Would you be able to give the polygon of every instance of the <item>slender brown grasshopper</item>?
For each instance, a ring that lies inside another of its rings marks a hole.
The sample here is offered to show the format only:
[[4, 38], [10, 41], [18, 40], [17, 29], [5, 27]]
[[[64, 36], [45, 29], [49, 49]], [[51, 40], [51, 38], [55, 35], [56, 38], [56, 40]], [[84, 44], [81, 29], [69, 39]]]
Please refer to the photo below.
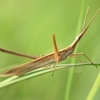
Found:
[[0, 51], [3, 52], [10, 54], [16, 55], [29, 58], [33, 59], [35, 59], [31, 61], [24, 64], [20, 65], [17, 67], [7, 71], [1, 74], [0, 76], [12, 76], [16, 75], [18, 76], [23, 75], [23, 74], [32, 70], [34, 70], [38, 68], [40, 68], [44, 66], [48, 66], [53, 63], [54, 63], [54, 64], [53, 68], [55, 69], [58, 62], [59, 62], [66, 59], [68, 56], [72, 56], [71, 57], [79, 55], [84, 55], [93, 65], [97, 67], [84, 53], [79, 53], [73, 54], [75, 48], [77, 44], [85, 33], [96, 16], [100, 10], [99, 8], [92, 18], [88, 24], [86, 28], [85, 27], [87, 17], [89, 9], [89, 8], [88, 6], [84, 21], [81, 33], [80, 33], [70, 45], [63, 49], [58, 51], [58, 49], [56, 43], [55, 36], [53, 33], [52, 38], [53, 42], [54, 52], [43, 56], [37, 57], [28, 55], [22, 54], [7, 50], [0, 48]]

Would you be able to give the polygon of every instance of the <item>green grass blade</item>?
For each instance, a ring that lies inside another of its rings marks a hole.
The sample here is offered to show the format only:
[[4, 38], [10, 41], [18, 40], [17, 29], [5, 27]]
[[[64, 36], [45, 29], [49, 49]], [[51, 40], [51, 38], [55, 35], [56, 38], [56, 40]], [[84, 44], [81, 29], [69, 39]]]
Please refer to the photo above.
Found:
[[100, 86], [100, 73], [98, 73], [97, 77], [90, 91], [90, 92], [87, 97], [86, 100], [93, 100], [95, 95], [97, 91]]
[[[65, 96], [65, 100], [69, 100], [70, 96], [71, 87], [74, 73], [74, 67], [72, 67], [69, 72], [69, 73], [66, 86]], [[79, 35], [81, 29], [82, 23], [83, 13], [84, 15], [83, 11], [84, 13], [84, 9], [85, 5], [84, 7], [85, 0], [83, 0], [82, 5], [80, 11], [80, 13], [78, 22], [76, 31], [76, 35], [75, 38], [78, 34]], [[75, 63], [75, 59], [73, 59], [72, 58], [71, 63]], [[77, 50], [77, 46], [75, 50], [74, 52], [78, 51]]]
[[[52, 72], [54, 70], [51, 68], [43, 68], [45, 69], [41, 68], [43, 69], [38, 69], [25, 74], [25, 75], [18, 77], [19, 76], [15, 76], [8, 78], [5, 80], [1, 82], [0, 83], [0, 88], [2, 88], [16, 83], [24, 80], [36, 77], [44, 74]], [[75, 65], [75, 67], [82, 66], [88, 66], [86, 65], [91, 66], [91, 64], [87, 63], [82, 64], [80, 63], [78, 64], [61, 64], [57, 66], [56, 70], [58, 70], [70, 67], [74, 67]], [[98, 64], [95, 65], [100, 66], [99, 62]], [[92, 64], [92, 66], [93, 66], [93, 65]], [[52, 74], [51, 73], [51, 75], [52, 75]]]

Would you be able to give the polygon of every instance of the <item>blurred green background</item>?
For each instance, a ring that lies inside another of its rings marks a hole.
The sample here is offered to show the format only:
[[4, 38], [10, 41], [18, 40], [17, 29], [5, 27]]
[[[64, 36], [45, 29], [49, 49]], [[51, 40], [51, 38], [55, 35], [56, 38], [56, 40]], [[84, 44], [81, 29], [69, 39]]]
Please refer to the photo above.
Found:
[[[64, 48], [69, 45], [80, 32], [85, 13], [88, 6], [90, 7], [87, 23], [100, 6], [100, 1], [98, 0], [71, 0], [48, 0], [50, 1], [44, 0], [0, 0], [0, 47], [3, 48], [10, 50], [27, 54], [36, 55], [38, 56], [42, 54], [43, 55], [53, 52], [52, 40], [51, 39], [52, 33], [55, 33], [58, 46], [59, 50], [60, 49]], [[47, 74], [33, 78], [8, 86], [4, 88], [0, 89], [0, 100], [87, 100], [100, 100], [100, 89], [99, 85], [94, 87], [99, 87], [93, 92], [95, 93], [91, 94], [91, 90], [93, 87], [96, 81], [97, 77], [100, 77], [100, 68], [96, 68], [93, 66], [84, 66], [86, 67], [68, 68], [62, 70], [56, 71], [54, 76], [52, 77], [52, 73]], [[100, 12], [85, 35], [79, 43], [75, 51], [75, 52], [80, 53], [78, 52], [83, 52], [94, 62], [100, 62]], [[0, 72], [4, 71], [5, 70], [10, 66], [11, 68], [16, 65], [19, 65], [28, 61], [30, 61], [30, 59], [23, 58], [10, 55], [2, 53], [0, 53]], [[66, 64], [67, 63], [78, 63], [80, 62], [73, 58], [68, 58], [68, 59], [60, 63]], [[78, 58], [80, 59], [84, 62], [89, 62], [82, 56]], [[4, 78], [0, 78], [0, 81], [4, 80]], [[100, 85], [100, 80], [99, 83]]]

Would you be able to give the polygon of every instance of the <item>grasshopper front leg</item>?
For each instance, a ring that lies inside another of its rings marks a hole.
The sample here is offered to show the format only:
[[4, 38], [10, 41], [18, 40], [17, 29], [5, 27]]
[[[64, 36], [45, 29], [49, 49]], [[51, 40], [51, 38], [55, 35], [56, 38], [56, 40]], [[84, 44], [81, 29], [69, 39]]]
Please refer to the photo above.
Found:
[[81, 55], [82, 55], [86, 58], [87, 58], [88, 61], [92, 63], [90, 64], [93, 64], [97, 69], [97, 67], [89, 58], [86, 54], [82, 53], [76, 53], [74, 54], [70, 54], [69, 57], [75, 57]]

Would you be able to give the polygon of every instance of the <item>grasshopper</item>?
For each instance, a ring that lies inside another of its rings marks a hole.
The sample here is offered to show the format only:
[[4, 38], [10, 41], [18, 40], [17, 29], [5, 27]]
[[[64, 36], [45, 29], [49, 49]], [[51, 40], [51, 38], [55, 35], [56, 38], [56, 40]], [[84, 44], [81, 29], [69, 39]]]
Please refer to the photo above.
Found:
[[21, 65], [17, 66], [17, 67], [7, 71], [1, 74], [0, 75], [1, 76], [15, 76], [13, 75], [19, 76], [25, 74], [27, 72], [34, 70], [38, 68], [40, 68], [44, 66], [48, 66], [54, 63], [54, 64], [53, 68], [56, 69], [56, 66], [58, 63], [59, 62], [66, 59], [69, 55], [71, 57], [80, 55], [84, 55], [93, 65], [97, 67], [84, 53], [79, 53], [73, 54], [74, 51], [76, 46], [82, 37], [86, 32], [89, 27], [98, 13], [99, 13], [100, 9], [100, 7], [97, 11], [92, 18], [88, 24], [86, 28], [85, 27], [87, 17], [89, 9], [89, 8], [88, 6], [86, 13], [83, 25], [82, 30], [80, 33], [70, 45], [63, 49], [59, 50], [58, 49], [56, 43], [55, 36], [53, 33], [52, 37], [54, 52], [49, 54], [38, 57], [34, 56], [27, 55], [11, 51], [0, 48], [0, 51], [3, 52], [10, 54], [11, 54], [15, 55], [29, 58], [33, 59], [35, 59], [31, 61]]

